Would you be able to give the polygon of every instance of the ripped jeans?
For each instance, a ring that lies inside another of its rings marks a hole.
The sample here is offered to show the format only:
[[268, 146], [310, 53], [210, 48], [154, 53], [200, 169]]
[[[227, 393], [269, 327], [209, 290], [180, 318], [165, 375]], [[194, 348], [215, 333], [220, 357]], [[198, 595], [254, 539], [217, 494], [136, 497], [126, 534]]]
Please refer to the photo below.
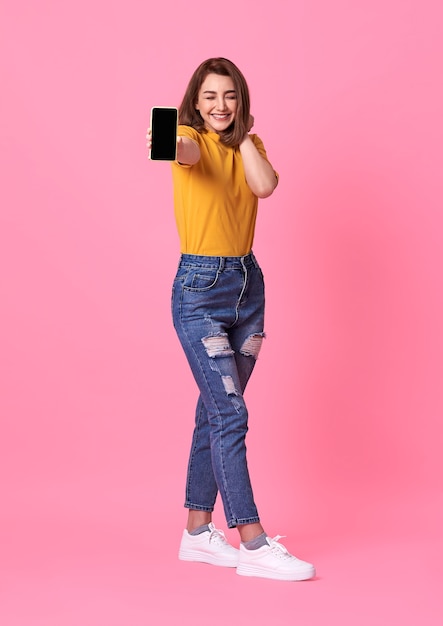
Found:
[[248, 428], [248, 414], [243, 395], [246, 385], [253, 370], [264, 336], [264, 287], [263, 276], [254, 255], [251, 253], [242, 257], [218, 257], [182, 254], [173, 287], [172, 308], [174, 325], [200, 392], [197, 405], [194, 430], [187, 474], [185, 507], [196, 510], [212, 512], [219, 491], [221, 496], [228, 527], [257, 522], [259, 518], [253, 495], [247, 464], [245, 438]]

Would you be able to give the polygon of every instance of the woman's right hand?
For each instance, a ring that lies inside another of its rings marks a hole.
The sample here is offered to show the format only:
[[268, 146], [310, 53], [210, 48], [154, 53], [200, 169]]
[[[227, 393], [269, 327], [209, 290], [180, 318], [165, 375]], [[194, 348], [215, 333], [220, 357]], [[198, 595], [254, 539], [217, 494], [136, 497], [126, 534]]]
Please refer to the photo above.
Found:
[[152, 143], [152, 132], [150, 128], [149, 128], [146, 135], [146, 145], [149, 151], [150, 149], [151, 151]]

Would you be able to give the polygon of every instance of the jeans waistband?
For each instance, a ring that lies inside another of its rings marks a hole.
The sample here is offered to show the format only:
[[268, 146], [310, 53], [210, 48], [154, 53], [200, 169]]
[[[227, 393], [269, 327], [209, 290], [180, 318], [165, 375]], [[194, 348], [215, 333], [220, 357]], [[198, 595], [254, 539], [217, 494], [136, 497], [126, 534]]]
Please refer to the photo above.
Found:
[[248, 254], [243, 256], [233, 257], [229, 256], [225, 257], [221, 256], [211, 256], [187, 254], [181, 254], [179, 265], [179, 267], [199, 267], [216, 268], [220, 271], [226, 268], [247, 268], [254, 267], [259, 268], [258, 263], [253, 253], [251, 252]]

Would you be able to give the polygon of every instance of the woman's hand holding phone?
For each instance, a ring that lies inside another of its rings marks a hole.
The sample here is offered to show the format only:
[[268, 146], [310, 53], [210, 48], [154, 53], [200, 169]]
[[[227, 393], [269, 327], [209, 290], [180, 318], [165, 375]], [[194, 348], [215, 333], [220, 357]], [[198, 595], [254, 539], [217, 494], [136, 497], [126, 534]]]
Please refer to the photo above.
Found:
[[151, 111], [150, 136], [150, 160], [175, 161], [176, 157], [177, 143], [178, 109], [174, 107], [153, 107]]
[[151, 128], [149, 128], [146, 135], [146, 146], [150, 152], [152, 145], [152, 133]]

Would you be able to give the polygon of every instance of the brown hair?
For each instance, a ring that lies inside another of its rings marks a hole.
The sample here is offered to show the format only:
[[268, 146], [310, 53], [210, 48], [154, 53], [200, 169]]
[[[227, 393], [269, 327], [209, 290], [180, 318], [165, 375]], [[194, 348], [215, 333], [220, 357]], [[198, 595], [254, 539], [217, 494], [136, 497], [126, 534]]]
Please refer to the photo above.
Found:
[[201, 86], [209, 73], [232, 77], [237, 98], [237, 109], [234, 121], [229, 128], [220, 133], [220, 139], [225, 145], [232, 146], [238, 145], [249, 129], [250, 103], [249, 90], [245, 78], [236, 65], [227, 59], [221, 57], [207, 59], [197, 68], [191, 78], [179, 109], [179, 124], [190, 126], [199, 131], [204, 131], [204, 122], [199, 112], [195, 108]]

